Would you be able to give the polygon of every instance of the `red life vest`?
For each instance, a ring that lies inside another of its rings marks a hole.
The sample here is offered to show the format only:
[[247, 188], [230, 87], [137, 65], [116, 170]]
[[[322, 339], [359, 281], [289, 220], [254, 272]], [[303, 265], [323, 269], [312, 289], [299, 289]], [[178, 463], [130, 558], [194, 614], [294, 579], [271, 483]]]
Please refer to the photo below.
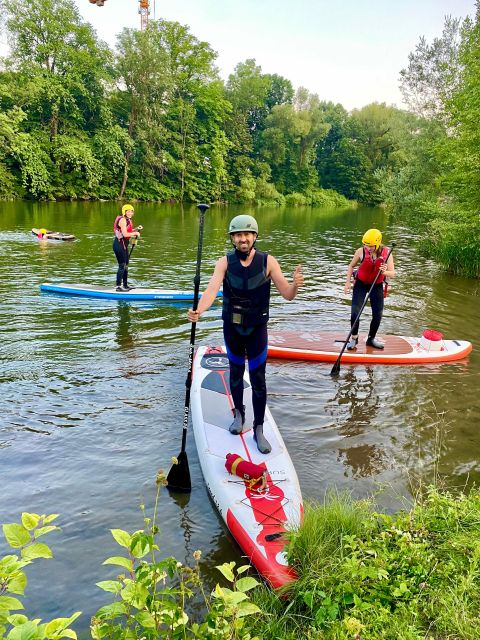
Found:
[[[359, 280], [366, 284], [372, 284], [381, 266], [385, 261], [389, 251], [387, 247], [383, 247], [379, 257], [374, 260], [366, 247], [363, 247], [363, 259], [357, 271], [356, 276]], [[377, 277], [376, 283], [380, 283], [384, 281], [385, 277], [383, 273]]]
[[[125, 216], [119, 215], [118, 215], [115, 220], [113, 228], [114, 233], [118, 240], [122, 240], [123, 236], [119, 225], [119, 221]], [[126, 229], [128, 233], [134, 232], [133, 231], [133, 227], [132, 223], [130, 219], [126, 218], [127, 225]]]

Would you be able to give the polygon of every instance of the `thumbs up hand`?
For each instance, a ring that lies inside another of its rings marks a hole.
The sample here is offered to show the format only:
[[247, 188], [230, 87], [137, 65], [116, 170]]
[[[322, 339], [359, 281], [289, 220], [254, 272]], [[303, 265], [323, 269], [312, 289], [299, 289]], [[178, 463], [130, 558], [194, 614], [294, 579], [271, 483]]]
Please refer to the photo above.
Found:
[[302, 286], [304, 283], [304, 277], [302, 271], [301, 265], [297, 265], [293, 274], [293, 283], [297, 288]]

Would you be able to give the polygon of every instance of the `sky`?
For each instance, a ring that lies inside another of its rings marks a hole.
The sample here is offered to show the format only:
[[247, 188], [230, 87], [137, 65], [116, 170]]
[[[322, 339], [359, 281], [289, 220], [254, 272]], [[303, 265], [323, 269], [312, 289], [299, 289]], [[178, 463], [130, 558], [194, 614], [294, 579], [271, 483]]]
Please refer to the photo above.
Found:
[[[276, 73], [290, 80], [296, 89], [301, 86], [318, 95], [320, 99], [342, 104], [346, 109], [360, 108], [374, 101], [404, 107], [398, 84], [400, 70], [408, 65], [408, 54], [413, 52], [422, 35], [430, 42], [441, 35], [446, 15], [463, 18], [475, 14], [475, 0], [150, 0], [150, 18], [161, 18], [187, 25], [194, 36], [209, 43], [218, 54], [216, 63], [222, 78], [226, 80], [237, 64], [253, 57], [264, 73]], [[117, 34], [125, 27], [139, 28], [138, 0], [106, 0], [103, 8], [90, 4], [89, 0], [74, 0], [83, 18], [92, 24], [99, 37], [114, 48]]]

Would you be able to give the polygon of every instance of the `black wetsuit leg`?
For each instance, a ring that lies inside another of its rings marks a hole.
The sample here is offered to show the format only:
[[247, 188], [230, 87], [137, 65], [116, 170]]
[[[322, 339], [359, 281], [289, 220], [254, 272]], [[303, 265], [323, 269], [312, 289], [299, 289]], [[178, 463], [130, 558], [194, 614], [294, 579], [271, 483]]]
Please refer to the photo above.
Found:
[[120, 240], [115, 236], [113, 243], [113, 250], [115, 254], [118, 264], [118, 268], [116, 278], [116, 286], [119, 287], [122, 283], [126, 286], [127, 285], [128, 271], [129, 256], [128, 251], [128, 241]]
[[[384, 302], [383, 293], [383, 284], [379, 283], [374, 286], [370, 295], [370, 301], [372, 312], [372, 318], [369, 333], [369, 337], [374, 338], [379, 328], [383, 313]], [[363, 282], [357, 279], [354, 284], [352, 296], [351, 319], [352, 335], [356, 336], [359, 332], [359, 321], [355, 323], [356, 319], [371, 285]]]
[[245, 369], [245, 357], [248, 356], [250, 380], [252, 389], [252, 401], [255, 424], [263, 424], [267, 398], [265, 374], [267, 354], [268, 334], [266, 324], [250, 328], [244, 328], [228, 323], [224, 323], [224, 337], [230, 365], [230, 387], [235, 408], [243, 411], [243, 377]]
[[384, 295], [383, 284], [379, 283], [374, 286], [371, 293], [370, 298], [372, 313], [372, 318], [369, 331], [369, 338], [373, 339], [376, 335], [380, 325], [383, 314], [384, 304]]

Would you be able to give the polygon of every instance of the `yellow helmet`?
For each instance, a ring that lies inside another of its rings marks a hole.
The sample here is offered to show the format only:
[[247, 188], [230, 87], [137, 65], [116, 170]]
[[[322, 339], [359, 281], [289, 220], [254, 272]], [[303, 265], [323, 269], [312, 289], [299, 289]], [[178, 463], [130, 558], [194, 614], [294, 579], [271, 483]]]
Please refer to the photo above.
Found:
[[362, 239], [362, 243], [366, 245], [373, 245], [377, 250], [382, 242], [382, 233], [377, 229], [372, 228], [366, 231]]
[[125, 216], [128, 211], [134, 211], [134, 207], [130, 204], [125, 204], [122, 208], [122, 215]]

